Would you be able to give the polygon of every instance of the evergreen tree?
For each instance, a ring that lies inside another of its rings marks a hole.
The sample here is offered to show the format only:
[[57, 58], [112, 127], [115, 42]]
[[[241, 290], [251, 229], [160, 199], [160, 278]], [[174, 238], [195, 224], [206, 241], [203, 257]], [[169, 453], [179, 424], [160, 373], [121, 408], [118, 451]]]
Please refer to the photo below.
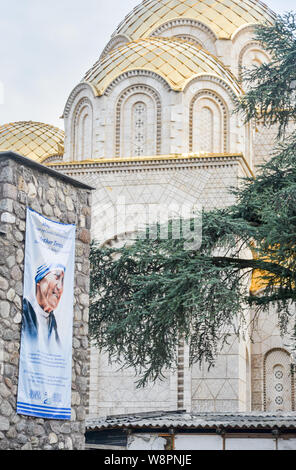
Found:
[[[237, 112], [243, 113], [246, 122], [260, 118], [266, 126], [278, 125], [278, 147], [268, 163], [262, 166], [256, 178], [246, 178], [239, 189], [233, 190], [236, 196], [236, 203], [227, 208], [202, 213], [202, 243], [200, 249], [190, 250], [183, 249], [187, 240], [185, 236], [177, 240], [170, 236], [165, 240], [158, 238], [150, 239], [138, 237], [133, 244], [117, 249], [100, 248], [94, 243], [91, 250], [91, 288], [90, 333], [98, 347], [107, 351], [112, 360], [120, 361], [123, 367], [133, 367], [140, 378], [139, 386], [161, 377], [166, 370], [175, 366], [177, 359], [177, 346], [181, 337], [190, 345], [190, 363], [206, 361], [210, 366], [214, 364], [216, 356], [230, 334], [239, 327], [247, 309], [267, 310], [271, 304], [276, 304], [281, 330], [284, 334], [291, 317], [291, 305], [296, 298], [296, 131], [287, 133], [288, 126], [295, 126], [296, 110], [295, 96], [296, 80], [296, 15], [291, 13], [277, 19], [273, 26], [259, 26], [256, 31], [256, 37], [271, 57], [270, 62], [249, 70], [244, 77], [250, 87], [237, 104]], [[255, 295], [249, 291], [250, 277], [256, 270], [266, 288], [259, 294]], [[168, 231], [172, 236], [173, 224], [172, 220], [168, 224]]]

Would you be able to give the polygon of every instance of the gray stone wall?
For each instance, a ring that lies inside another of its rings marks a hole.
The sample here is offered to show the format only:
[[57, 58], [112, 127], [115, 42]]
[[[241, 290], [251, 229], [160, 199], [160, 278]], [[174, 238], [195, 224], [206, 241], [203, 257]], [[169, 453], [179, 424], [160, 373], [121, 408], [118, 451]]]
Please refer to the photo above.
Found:
[[[124, 232], [133, 232], [136, 228], [132, 221], [146, 223], [147, 203], [152, 208], [164, 208], [174, 204], [185, 205], [192, 208], [200, 205], [207, 210], [228, 205], [234, 202], [233, 195], [229, 193], [229, 187], [237, 185], [240, 177], [250, 175], [249, 171], [243, 159], [238, 154], [233, 156], [201, 158], [176, 158], [173, 162], [170, 158], [119, 160], [109, 162], [105, 160], [86, 164], [79, 162], [69, 165], [60, 164], [55, 167], [69, 175], [96, 187], [93, 197], [92, 208], [92, 236], [102, 243], [113, 239], [112, 246], [119, 246], [124, 240]], [[180, 349], [178, 374], [168, 372], [165, 380], [158, 381], [142, 390], [136, 389], [134, 369], [118, 370], [118, 364], [110, 365], [107, 354], [103, 354], [95, 347], [91, 347], [90, 374], [90, 406], [88, 418], [103, 416], [160, 410], [191, 409], [202, 411], [224, 410], [229, 409], [233, 411], [244, 406], [241, 395], [242, 379], [239, 364], [241, 360], [238, 344], [232, 349], [225, 349], [215, 369], [208, 374], [206, 370], [201, 373], [197, 368], [189, 369], [189, 353], [187, 349], [182, 354]], [[124, 215], [128, 215], [128, 224], [123, 227]]]
[[[42, 168], [13, 158], [3, 158], [3, 153], [0, 162], [0, 449], [42, 449], [46, 450], [55, 449], [80, 450], [85, 448], [85, 411], [88, 406], [89, 362], [88, 327], [89, 279], [89, 252], [91, 215], [91, 190], [72, 182], [47, 171]], [[70, 421], [47, 420], [17, 415], [16, 406], [21, 328], [24, 260], [24, 247], [26, 223], [26, 205], [57, 222], [77, 223], [76, 238], [74, 321], [72, 383], [72, 416]]]

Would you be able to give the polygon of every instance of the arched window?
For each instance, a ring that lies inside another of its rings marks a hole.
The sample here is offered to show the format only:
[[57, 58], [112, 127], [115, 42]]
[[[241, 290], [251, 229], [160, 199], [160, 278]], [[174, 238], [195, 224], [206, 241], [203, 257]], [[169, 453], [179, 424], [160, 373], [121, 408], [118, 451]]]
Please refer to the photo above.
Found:
[[294, 374], [291, 365], [290, 354], [284, 350], [280, 349], [273, 349], [266, 354], [264, 362], [264, 407], [265, 411], [294, 411], [295, 407], [294, 400]]
[[159, 155], [161, 148], [161, 103], [157, 92], [148, 86], [142, 85], [134, 85], [125, 90], [118, 100], [116, 110], [116, 127], [115, 132], [116, 136], [115, 149], [115, 153], [117, 157], [127, 158], [132, 157]]
[[211, 153], [223, 153], [228, 151], [228, 139], [229, 135], [228, 130], [229, 125], [228, 120], [228, 115], [225, 103], [213, 92], [209, 91], [202, 91], [195, 96], [192, 101], [190, 106], [189, 133], [189, 152], [200, 153], [198, 152]]
[[89, 100], [82, 100], [78, 105], [76, 109], [75, 114], [73, 128], [74, 139], [73, 140], [73, 153], [72, 157], [74, 161], [79, 161], [93, 158], [92, 152], [93, 144], [93, 114], [92, 107]]
[[[244, 72], [254, 66], [259, 66], [269, 61], [267, 54], [260, 48], [260, 44], [256, 41], [248, 44], [242, 49], [239, 56], [238, 71], [239, 80], [242, 81]], [[245, 83], [244, 86], [249, 86], [248, 83]]]

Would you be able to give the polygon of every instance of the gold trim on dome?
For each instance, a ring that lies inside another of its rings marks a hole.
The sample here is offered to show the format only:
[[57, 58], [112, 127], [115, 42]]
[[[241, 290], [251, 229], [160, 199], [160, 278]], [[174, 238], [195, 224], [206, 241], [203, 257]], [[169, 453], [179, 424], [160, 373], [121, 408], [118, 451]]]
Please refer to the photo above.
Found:
[[197, 158], [195, 159], [204, 158], [235, 157], [243, 157], [243, 154], [239, 153], [192, 153], [172, 154], [155, 156], [135, 157], [130, 157], [124, 158], [120, 157], [116, 158], [105, 158], [89, 159], [78, 161], [72, 161], [54, 162], [50, 164], [50, 166], [65, 165], [73, 165], [78, 164], [80, 165], [98, 163], [116, 163], [149, 161], [158, 160], [169, 160], [188, 159]]
[[242, 93], [242, 89], [233, 75], [219, 60], [207, 51], [193, 44], [180, 39], [150, 38], [135, 41], [127, 44], [113, 51], [103, 59], [98, 61], [94, 65], [87, 73], [84, 78], [84, 83], [88, 83], [96, 89], [98, 97], [103, 95], [109, 85], [121, 75], [130, 71], [139, 70], [154, 73], [163, 78], [173, 91], [183, 91], [186, 86], [192, 79], [202, 75], [215, 76], [228, 83], [237, 95]]
[[21, 121], [19, 122], [9, 123], [0, 126], [0, 151], [12, 151], [21, 155], [27, 157], [40, 163], [50, 156], [60, 155], [64, 155], [64, 132], [58, 128], [44, 123], [28, 121]]
[[218, 39], [230, 39], [233, 34], [241, 27], [248, 24], [266, 23], [270, 24], [275, 20], [275, 15], [263, 2], [256, 0], [149, 0], [145, 0], [133, 10], [118, 27], [112, 37], [119, 35], [123, 35], [127, 36], [132, 40], [149, 37], [156, 29], [168, 22], [180, 19], [191, 19], [202, 23], [210, 28]]

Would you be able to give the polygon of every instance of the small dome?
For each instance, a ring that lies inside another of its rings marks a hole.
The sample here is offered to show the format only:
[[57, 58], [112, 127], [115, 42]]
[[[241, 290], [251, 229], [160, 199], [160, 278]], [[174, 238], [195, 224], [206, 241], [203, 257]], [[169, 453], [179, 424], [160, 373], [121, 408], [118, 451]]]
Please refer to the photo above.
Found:
[[272, 23], [276, 15], [263, 3], [257, 0], [153, 0], [145, 0], [133, 10], [118, 27], [112, 37], [120, 36], [125, 36], [132, 40], [149, 37], [161, 26], [170, 21], [181, 19], [188, 19], [198, 21], [209, 27], [218, 39], [230, 39], [237, 29], [247, 24]]
[[6, 124], [0, 126], [0, 151], [13, 151], [31, 159], [41, 163], [50, 157], [63, 155], [64, 151], [64, 132], [58, 128], [43, 123], [28, 121], [22, 121]]
[[110, 84], [122, 74], [130, 71], [141, 70], [149, 71], [157, 74], [163, 78], [174, 91], [183, 91], [188, 82], [194, 78], [203, 75], [213, 75], [228, 83], [237, 95], [241, 91], [235, 78], [224, 66], [224, 65], [208, 52], [191, 43], [181, 40], [176, 39], [154, 38], [140, 40], [129, 43], [113, 51], [104, 58], [98, 61], [85, 75], [84, 82], [90, 84], [98, 95], [102, 95]]

